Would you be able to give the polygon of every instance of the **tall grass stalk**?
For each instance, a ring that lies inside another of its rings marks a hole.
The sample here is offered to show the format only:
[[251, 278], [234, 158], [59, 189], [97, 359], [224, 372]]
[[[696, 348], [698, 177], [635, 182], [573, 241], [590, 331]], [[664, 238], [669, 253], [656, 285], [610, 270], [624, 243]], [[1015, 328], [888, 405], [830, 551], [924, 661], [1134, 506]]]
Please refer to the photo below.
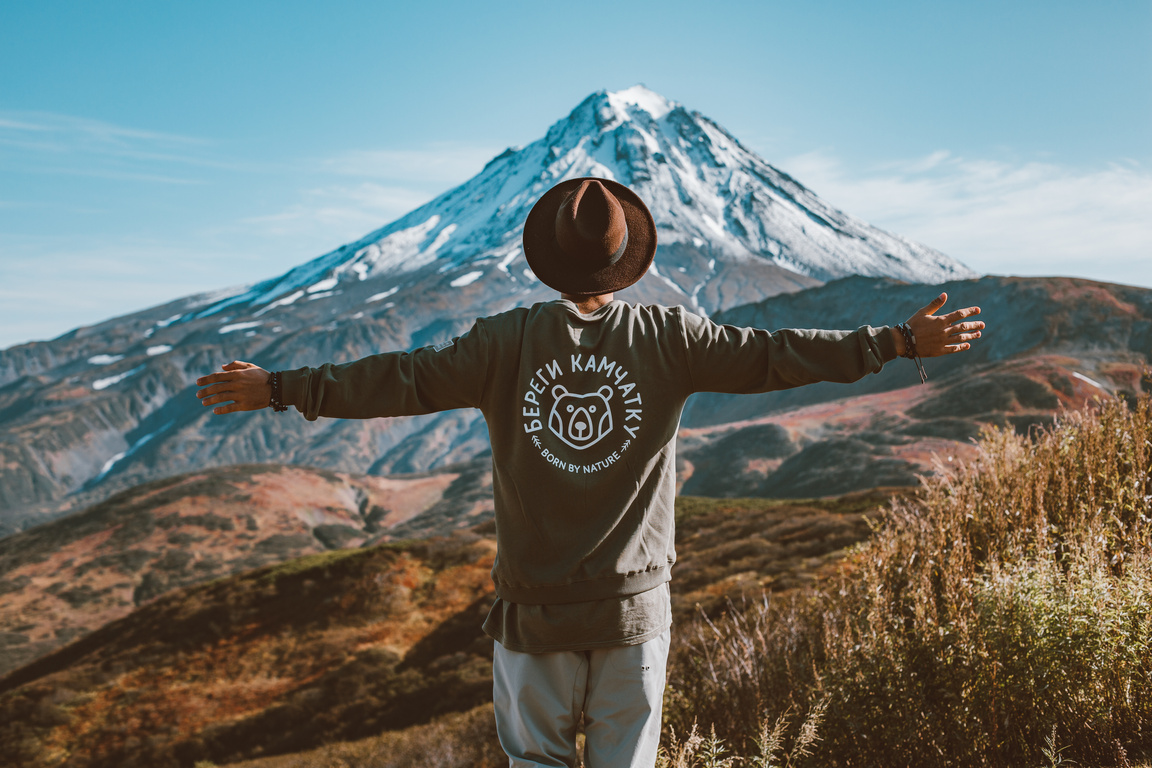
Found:
[[[1152, 748], [1152, 408], [1146, 396], [1130, 406], [1116, 400], [1061, 417], [1052, 429], [1029, 438], [994, 429], [983, 434], [975, 461], [928, 477], [919, 495], [895, 503], [868, 543], [849, 555], [840, 579], [819, 591], [787, 601], [766, 600], [732, 609], [722, 621], [699, 621], [674, 654], [668, 709], [670, 723], [683, 728], [689, 717], [716, 724], [716, 733], [741, 756], [758, 755], [764, 721], [775, 722], [786, 711], [821, 712], [820, 739], [787, 764], [868, 766], [1035, 765], [1043, 763], [1045, 739], [1056, 728], [1061, 736], [1060, 759], [1082, 765], [1116, 765], [1119, 753], [1147, 759]], [[789, 750], [802, 735], [781, 732], [776, 743]]]

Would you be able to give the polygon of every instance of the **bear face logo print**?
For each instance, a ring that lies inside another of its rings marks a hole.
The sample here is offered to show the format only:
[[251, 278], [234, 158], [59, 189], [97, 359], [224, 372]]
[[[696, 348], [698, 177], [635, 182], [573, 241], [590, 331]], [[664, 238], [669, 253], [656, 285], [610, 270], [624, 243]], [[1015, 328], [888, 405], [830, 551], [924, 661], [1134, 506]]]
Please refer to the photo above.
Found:
[[548, 420], [549, 430], [567, 445], [578, 450], [583, 450], [592, 446], [611, 433], [614, 426], [609, 401], [614, 393], [609, 385], [601, 386], [597, 391], [583, 395], [570, 393], [563, 385], [556, 385], [551, 389], [554, 401]]

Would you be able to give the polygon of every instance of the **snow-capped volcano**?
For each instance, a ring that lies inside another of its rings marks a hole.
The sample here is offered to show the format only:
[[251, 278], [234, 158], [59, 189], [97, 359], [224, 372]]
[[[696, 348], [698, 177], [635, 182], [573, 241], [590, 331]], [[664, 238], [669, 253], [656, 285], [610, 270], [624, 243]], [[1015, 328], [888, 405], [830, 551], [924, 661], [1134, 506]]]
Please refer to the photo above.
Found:
[[[563, 179], [584, 176], [611, 177], [633, 188], [647, 202], [658, 226], [658, 249], [649, 276], [619, 294], [621, 300], [681, 304], [705, 314], [820, 285], [831, 278], [855, 274], [934, 283], [971, 276], [971, 271], [935, 251], [869, 226], [827, 205], [806, 188], [752, 153], [712, 121], [639, 85], [623, 91], [594, 93], [528, 147], [507, 149], [471, 179], [370, 235], [256, 285], [188, 297], [73, 331], [55, 340], [0, 350], [0, 517], [95, 499], [139, 482], [222, 464], [274, 461], [376, 474], [423, 471], [472, 459], [489, 447], [484, 422], [476, 411], [454, 411], [422, 417], [352, 422], [279, 419], [265, 412], [214, 422], [194, 397], [193, 381], [228, 360], [247, 360], [273, 371], [437, 343], [467, 330], [476, 318], [557, 296], [528, 270], [521, 248], [522, 227], [530, 208], [545, 191]], [[904, 320], [885, 314], [879, 322]]]
[[[684, 302], [707, 312], [718, 303], [706, 300], [708, 283], [719, 274], [718, 263], [743, 262], [774, 266], [819, 282], [850, 275], [883, 276], [924, 283], [975, 276], [972, 271], [942, 253], [875, 228], [828, 205], [801, 184], [752, 153], [715, 122], [638, 84], [624, 91], [593, 93], [540, 139], [524, 148], [509, 148], [468, 181], [367, 236], [200, 311], [199, 317], [240, 305], [256, 311], [332, 290], [342, 283], [388, 274], [398, 276], [438, 262], [440, 271], [475, 264], [483, 276], [490, 261], [513, 292], [534, 279], [524, 273], [520, 245], [523, 223], [532, 205], [547, 189], [564, 179], [587, 176], [612, 178], [631, 187], [646, 201], [657, 224], [660, 248], [656, 272], [686, 296]], [[687, 251], [705, 257], [698, 264], [665, 264], [673, 251], [683, 263]], [[763, 296], [781, 292], [769, 285]]]

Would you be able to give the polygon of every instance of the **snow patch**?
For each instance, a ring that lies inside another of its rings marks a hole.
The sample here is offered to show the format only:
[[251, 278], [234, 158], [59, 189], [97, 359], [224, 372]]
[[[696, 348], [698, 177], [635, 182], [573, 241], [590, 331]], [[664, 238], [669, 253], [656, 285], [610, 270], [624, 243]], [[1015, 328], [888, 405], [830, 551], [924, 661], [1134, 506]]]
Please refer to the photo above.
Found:
[[1072, 376], [1085, 382], [1101, 390], [1107, 391], [1103, 385], [1096, 381], [1084, 375], [1073, 371]]
[[154, 356], [167, 353], [174, 348], [170, 345], [163, 344], [161, 345], [151, 346], [147, 348], [146, 352], [148, 356]]
[[512, 261], [516, 259], [520, 255], [521, 249], [517, 247], [511, 250], [497, 265], [497, 268], [507, 274], [510, 274], [508, 268]]
[[627, 89], [607, 94], [609, 102], [618, 112], [626, 113], [627, 107], [632, 106], [638, 107], [647, 112], [655, 119], [660, 119], [673, 109], [673, 104], [664, 97], [640, 84]]
[[335, 288], [338, 283], [338, 278], [332, 277], [320, 281], [308, 287], [306, 292], [309, 294], [314, 294], [325, 291], [329, 291], [334, 288]]
[[225, 334], [233, 332], [237, 330], [251, 329], [262, 325], [262, 321], [250, 321], [248, 322], [243, 322], [226, 325], [218, 329], [218, 333]]
[[534, 283], [537, 279], [533, 272], [529, 268], [525, 268], [523, 271], [524, 276]]
[[393, 295], [399, 291], [399, 286], [394, 286], [394, 287], [383, 292], [377, 293], [369, 297], [365, 303], [372, 303], [386, 298]]
[[144, 370], [145, 366], [141, 365], [128, 371], [109, 377], [96, 380], [91, 385], [94, 390], [99, 391], [114, 385]]
[[455, 279], [450, 282], [450, 286], [457, 288], [466, 286], [474, 282], [483, 275], [483, 271], [473, 271]]
[[112, 456], [103, 466], [101, 471], [94, 480], [93, 483], [98, 482], [110, 471], [113, 466], [127, 455], [127, 451], [122, 451]]
[[109, 459], [103, 466], [101, 472], [89, 483], [94, 484], [102, 480], [115, 465], [120, 461], [136, 452], [156, 436], [169, 428], [174, 424], [174, 420], [170, 420], [160, 428], [140, 438], [129, 448], [125, 451], [116, 454]]
[[290, 305], [302, 297], [306, 293], [302, 290], [297, 290], [294, 293], [272, 302], [261, 309], [253, 315], [257, 317], [279, 306], [285, 306]]
[[436, 237], [431, 245], [424, 252], [425, 257], [434, 256], [439, 249], [445, 244], [457, 228], [457, 224], [450, 224], [443, 229]]
[[94, 365], [106, 365], [117, 362], [123, 359], [125, 355], [114, 355], [100, 354], [88, 358], [87, 363]]

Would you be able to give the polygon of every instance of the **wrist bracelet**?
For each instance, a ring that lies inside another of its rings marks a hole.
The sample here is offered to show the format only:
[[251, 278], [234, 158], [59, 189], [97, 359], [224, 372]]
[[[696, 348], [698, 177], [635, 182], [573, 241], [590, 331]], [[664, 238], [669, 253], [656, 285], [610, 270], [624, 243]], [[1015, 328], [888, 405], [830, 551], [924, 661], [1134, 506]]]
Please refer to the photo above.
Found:
[[283, 404], [281, 372], [277, 371], [271, 373], [269, 381], [271, 385], [270, 405], [274, 412], [284, 412], [288, 410], [287, 406]]
[[904, 339], [906, 348], [903, 357], [914, 360], [922, 383], [926, 383], [927, 375], [917, 351], [914, 334], [907, 323], [902, 323], [895, 327], [900, 331]]

